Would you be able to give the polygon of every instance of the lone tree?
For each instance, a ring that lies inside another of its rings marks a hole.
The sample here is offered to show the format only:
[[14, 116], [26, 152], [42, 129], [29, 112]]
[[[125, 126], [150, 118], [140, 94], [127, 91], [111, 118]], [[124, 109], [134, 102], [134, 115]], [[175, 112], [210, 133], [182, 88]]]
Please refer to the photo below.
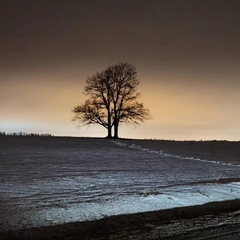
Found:
[[118, 138], [118, 129], [120, 123], [129, 123], [136, 124], [150, 118], [149, 110], [143, 107], [143, 103], [140, 103], [136, 100], [140, 97], [140, 93], [136, 90], [140, 82], [137, 78], [137, 73], [134, 65], [127, 63], [121, 63], [116, 65], [108, 67], [105, 71], [98, 72], [91, 77], [87, 78], [84, 93], [88, 98], [84, 103], [73, 108], [74, 117], [73, 120], [78, 120], [85, 125], [98, 124], [104, 127], [108, 130], [108, 138], [112, 138], [112, 127], [114, 127], [114, 138]]

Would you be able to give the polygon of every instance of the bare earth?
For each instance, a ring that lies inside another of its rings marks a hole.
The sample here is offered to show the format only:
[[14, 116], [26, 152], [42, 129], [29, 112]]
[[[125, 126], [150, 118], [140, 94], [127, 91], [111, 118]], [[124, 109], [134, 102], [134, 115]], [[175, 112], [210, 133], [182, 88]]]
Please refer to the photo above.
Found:
[[[61, 225], [25, 229], [13, 231], [6, 231], [0, 232], [0, 240], [6, 240], [10, 239], [27, 240], [33, 239], [46, 240], [58, 239], [67, 240], [80, 239], [93, 240], [114, 239], [119, 240], [130, 239], [134, 240], [157, 239], [172, 239], [176, 240], [185, 239], [202, 240], [206, 239], [233, 240], [240, 240], [240, 195], [239, 199], [221, 202], [208, 203], [203, 205], [170, 209], [151, 212], [140, 213], [125, 215], [113, 216], [98, 220], [92, 221], [69, 223]], [[167, 153], [190, 157], [197, 157], [203, 159], [240, 165], [240, 142], [214, 141], [182, 141], [184, 142], [172, 141], [130, 140], [121, 140], [121, 142], [129, 144], [136, 144], [145, 148], [150, 148], [154, 150], [162, 150]], [[235, 182], [240, 182], [240, 179], [222, 179], [222, 181]], [[5, 143], [4, 139], [0, 139], [3, 147]], [[96, 140], [100, 142], [106, 140]]]
[[80, 239], [85, 240], [104, 240], [102, 239], [123, 240], [128, 239], [134, 240], [157, 239], [182, 240], [184, 239], [201, 240], [213, 239], [224, 240], [240, 240], [240, 200], [233, 200], [229, 201], [210, 203], [202, 205], [190, 207], [177, 208], [152, 212], [141, 213], [126, 215], [114, 216], [95, 221], [70, 223], [62, 225], [21, 230], [4, 232], [0, 233], [0, 240], [14, 239], [19, 240], [30, 240], [32, 239], [51, 240], [55, 239], [68, 240]]
[[182, 156], [189, 156], [198, 157], [204, 159], [213, 160], [223, 162], [227, 162], [236, 164], [240, 164], [240, 141], [236, 142], [224, 141], [183, 141], [161, 140], [128, 140], [127, 142], [132, 142], [141, 146], [147, 147], [151, 147], [151, 149], [161, 149], [168, 153], [178, 154]]

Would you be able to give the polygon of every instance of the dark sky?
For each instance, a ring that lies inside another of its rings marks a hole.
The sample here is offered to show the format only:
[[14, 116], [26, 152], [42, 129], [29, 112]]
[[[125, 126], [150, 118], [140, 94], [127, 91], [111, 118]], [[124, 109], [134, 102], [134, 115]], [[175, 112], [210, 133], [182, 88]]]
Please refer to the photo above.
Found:
[[0, 127], [4, 130], [46, 131], [61, 135], [101, 135], [101, 128], [76, 129], [71, 120], [71, 107], [83, 101], [82, 89], [86, 79], [97, 71], [104, 70], [107, 66], [121, 62], [130, 62], [136, 65], [141, 83], [142, 100], [152, 113], [153, 119], [139, 128], [123, 127], [122, 135], [129, 133], [136, 137], [149, 137], [183, 139], [190, 138], [201, 139], [218, 138], [239, 139], [240, 129], [239, 97], [240, 81], [240, 25], [240, 0], [137, 0], [59, 1], [41, 1], [41, 0], [1, 1], [0, 12], [0, 108], [2, 113], [0, 117]]

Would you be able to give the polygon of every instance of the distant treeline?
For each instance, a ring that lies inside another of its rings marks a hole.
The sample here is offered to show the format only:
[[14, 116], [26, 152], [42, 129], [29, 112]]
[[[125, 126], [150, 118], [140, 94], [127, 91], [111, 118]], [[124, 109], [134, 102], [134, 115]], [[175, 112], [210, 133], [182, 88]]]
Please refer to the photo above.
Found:
[[17, 132], [9, 133], [4, 132], [0, 132], [0, 136], [24, 136], [39, 137], [52, 137], [53, 135], [47, 133], [43, 134], [33, 133]]

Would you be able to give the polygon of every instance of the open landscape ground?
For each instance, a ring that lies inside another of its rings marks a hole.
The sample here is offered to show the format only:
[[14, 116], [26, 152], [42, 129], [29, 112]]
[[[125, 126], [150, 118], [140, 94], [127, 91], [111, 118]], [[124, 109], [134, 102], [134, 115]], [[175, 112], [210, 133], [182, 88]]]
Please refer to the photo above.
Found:
[[[239, 230], [240, 219], [239, 215], [240, 183], [240, 143], [223, 141], [186, 141], [136, 140], [121, 140], [74, 138], [42, 137], [0, 137], [0, 225], [1, 239], [149, 239], [212, 239], [211, 234], [219, 239], [239, 239]], [[195, 207], [189, 206], [200, 205], [211, 202], [212, 204]], [[197, 236], [204, 228], [205, 235]]]

